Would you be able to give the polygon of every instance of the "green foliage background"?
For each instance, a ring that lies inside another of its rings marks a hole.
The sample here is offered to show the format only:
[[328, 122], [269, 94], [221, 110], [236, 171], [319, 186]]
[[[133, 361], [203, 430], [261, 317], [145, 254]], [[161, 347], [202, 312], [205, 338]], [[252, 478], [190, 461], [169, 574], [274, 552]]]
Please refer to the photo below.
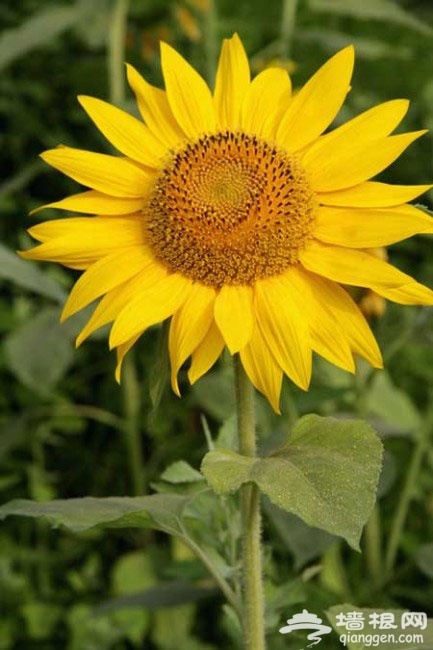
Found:
[[[176, 494], [182, 486], [193, 493], [201, 479], [195, 470], [208, 448], [203, 427], [234, 449], [234, 412], [231, 364], [226, 358], [191, 390], [181, 372], [182, 401], [168, 390], [164, 329], [149, 331], [131, 356], [121, 389], [114, 381], [114, 358], [107, 351], [106, 332], [100, 332], [76, 352], [72, 342], [86, 316], [79, 315], [61, 327], [57, 322], [61, 305], [76, 275], [52, 264], [44, 267], [17, 259], [13, 250], [29, 245], [25, 229], [41, 216], [27, 217], [29, 210], [77, 191], [76, 185], [39, 161], [37, 154], [60, 143], [107, 152], [108, 148], [75, 100], [78, 93], [108, 99], [114, 95], [108, 67], [108, 41], [115, 0], [23, 0], [19, 3], [5, 0], [0, 5], [0, 123], [1, 164], [0, 325], [3, 341], [0, 356], [0, 501], [24, 497], [42, 501], [55, 498], [132, 495], [153, 489]], [[301, 640], [278, 636], [277, 631], [284, 620], [305, 607], [321, 616], [326, 609], [344, 601], [363, 607], [422, 610], [433, 617], [433, 453], [429, 438], [433, 424], [433, 310], [389, 305], [383, 319], [372, 321], [385, 356], [387, 371], [373, 374], [361, 364], [356, 379], [316, 358], [312, 389], [304, 394], [285, 383], [279, 419], [259, 397], [258, 413], [262, 452], [272, 450], [300, 415], [313, 411], [322, 415], [348, 414], [367, 417], [383, 437], [386, 450], [378, 510], [362, 541], [362, 556], [331, 535], [309, 527], [268, 503], [264, 506], [270, 650], [300, 647]], [[51, 529], [42, 521], [8, 518], [0, 530], [0, 650], [122, 650], [138, 648], [153, 650], [239, 648], [239, 632], [234, 618], [205, 569], [186, 546], [156, 531], [91, 530], [78, 534]], [[188, 1], [132, 0], [129, 7], [125, 57], [152, 82], [161, 84], [157, 42], [161, 37], [173, 43], [207, 78], [212, 77], [220, 39], [239, 31], [256, 72], [276, 58], [293, 67], [294, 86], [300, 85], [332, 52], [353, 41], [358, 59], [351, 92], [338, 120], [343, 121], [379, 102], [405, 96], [413, 102], [403, 129], [433, 128], [433, 6], [429, 0], [299, 0], [293, 31], [282, 24], [283, 12], [290, 10], [293, 0]], [[239, 570], [224, 553], [228, 540], [236, 545], [240, 522], [219, 503], [199, 508], [204, 545], [227, 577]], [[433, 178], [431, 133], [413, 146], [381, 179], [396, 183], [426, 183]], [[417, 237], [391, 248], [390, 260], [433, 288], [433, 238]], [[390, 538], [399, 544], [393, 570], [386, 572], [385, 557]], [[396, 538], [395, 521], [404, 504], [411, 506]], [[323, 640], [322, 647], [339, 647], [338, 641]], [[136, 112], [130, 93], [125, 108]], [[51, 209], [42, 218], [64, 216]], [[358, 499], [355, 480], [352, 499]], [[431, 205], [428, 195], [421, 202]]]

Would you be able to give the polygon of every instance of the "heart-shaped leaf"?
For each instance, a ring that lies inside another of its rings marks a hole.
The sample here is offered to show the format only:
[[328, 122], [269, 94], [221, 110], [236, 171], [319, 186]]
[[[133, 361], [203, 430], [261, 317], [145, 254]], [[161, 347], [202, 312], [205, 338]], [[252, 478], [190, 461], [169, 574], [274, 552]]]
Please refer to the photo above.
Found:
[[296, 514], [308, 524], [344, 538], [354, 548], [359, 550], [359, 540], [364, 526], [373, 508], [382, 459], [382, 445], [374, 430], [366, 422], [358, 420], [345, 420], [309, 415], [300, 419], [294, 428], [287, 443], [267, 458], [251, 458], [226, 450], [211, 451], [205, 456], [201, 470], [214, 491], [224, 494], [235, 491], [243, 484], [250, 481], [255, 482], [274, 504], [289, 512]]

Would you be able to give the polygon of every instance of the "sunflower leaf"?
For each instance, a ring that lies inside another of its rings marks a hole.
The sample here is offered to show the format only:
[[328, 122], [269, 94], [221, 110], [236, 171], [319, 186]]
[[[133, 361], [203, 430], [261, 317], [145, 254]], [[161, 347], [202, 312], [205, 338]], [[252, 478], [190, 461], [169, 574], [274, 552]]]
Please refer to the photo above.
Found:
[[4, 350], [7, 364], [16, 377], [27, 387], [41, 394], [50, 392], [66, 372], [73, 360], [73, 346], [67, 328], [60, 325], [60, 309], [51, 307], [41, 311], [36, 315], [18, 328], [6, 338]]
[[62, 304], [66, 297], [65, 292], [57, 282], [38, 269], [35, 265], [23, 260], [19, 258], [17, 254], [0, 243], [0, 277], [4, 279], [12, 281], [14, 284], [52, 299]]
[[231, 451], [221, 450], [209, 452], [203, 460], [202, 472], [213, 489], [218, 493], [225, 494], [236, 491], [242, 484], [252, 481], [279, 507], [300, 517], [305, 523], [342, 537], [354, 548], [359, 550], [359, 539], [373, 506], [381, 466], [382, 446], [373, 429], [365, 422], [358, 420], [342, 420], [309, 415], [300, 419], [292, 431], [289, 441], [281, 448], [266, 458], [249, 458]]
[[15, 60], [23, 56], [34, 49], [45, 45], [74, 25], [80, 16], [78, 7], [72, 7], [65, 4], [45, 8], [33, 14], [19, 26], [2, 32], [0, 39], [0, 69], [4, 68]]
[[99, 498], [89, 497], [60, 500], [54, 500], [46, 502], [35, 502], [23, 499], [14, 500], [0, 507], [0, 520], [12, 515], [46, 519], [55, 527], [62, 526], [73, 532], [82, 532], [91, 529], [118, 528], [152, 528], [176, 535], [181, 534], [183, 530], [180, 523], [183, 511], [189, 502], [189, 498], [176, 495], [157, 494], [143, 497], [115, 497]]
[[428, 35], [432, 33], [432, 31], [428, 24], [419, 19], [392, 0], [363, 0], [363, 3], [356, 0], [309, 0], [309, 6], [312, 11], [320, 13], [324, 13], [348, 16], [362, 20], [370, 20], [385, 21], [410, 28], [420, 33]]

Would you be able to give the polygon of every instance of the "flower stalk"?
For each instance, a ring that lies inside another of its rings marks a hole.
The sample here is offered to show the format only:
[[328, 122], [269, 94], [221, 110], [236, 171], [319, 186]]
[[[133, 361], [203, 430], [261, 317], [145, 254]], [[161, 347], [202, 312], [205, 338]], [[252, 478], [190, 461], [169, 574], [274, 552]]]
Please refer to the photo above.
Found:
[[415, 490], [416, 484], [424, 459], [429, 447], [431, 432], [433, 428], [433, 402], [430, 396], [430, 406], [426, 414], [420, 430], [417, 439], [410, 461], [404, 484], [392, 522], [385, 559], [386, 578], [390, 579], [394, 568], [401, 539], [404, 529], [409, 509]]
[[[242, 620], [246, 650], [265, 650], [264, 611], [264, 597], [263, 592], [262, 569], [260, 492], [258, 486], [251, 484], [246, 484], [241, 489], [241, 512], [243, 545], [242, 552], [243, 580], [243, 603]], [[254, 389], [243, 368], [240, 360], [237, 356], [235, 363], [239, 443], [239, 450], [241, 454], [251, 457], [256, 457], [256, 443], [254, 401]]]
[[143, 459], [143, 453], [140, 422], [140, 385], [138, 380], [133, 355], [125, 359], [122, 384], [124, 401], [126, 443], [129, 467], [131, 478], [131, 486], [134, 496], [139, 496], [144, 494], [145, 490], [145, 475]]
[[295, 25], [298, 0], [284, 0], [281, 20], [280, 39], [280, 51], [279, 53], [282, 60], [283, 60], [290, 56]]
[[116, 104], [123, 104], [125, 99], [124, 63], [125, 57], [125, 48], [128, 8], [129, 8], [129, 0], [115, 0], [111, 17], [108, 37], [107, 60], [109, 80], [110, 96], [111, 101]]

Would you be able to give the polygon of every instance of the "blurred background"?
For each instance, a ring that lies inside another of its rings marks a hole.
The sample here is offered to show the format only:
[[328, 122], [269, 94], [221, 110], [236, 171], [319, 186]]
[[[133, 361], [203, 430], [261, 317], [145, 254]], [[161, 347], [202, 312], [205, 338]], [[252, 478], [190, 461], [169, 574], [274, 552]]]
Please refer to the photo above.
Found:
[[[53, 171], [38, 158], [40, 151], [62, 144], [99, 151], [110, 151], [77, 102], [77, 94], [87, 94], [111, 101], [136, 114], [131, 92], [124, 87], [123, 60], [132, 63], [151, 82], [160, 86], [159, 40], [174, 44], [212, 85], [221, 39], [237, 31], [245, 44], [254, 74], [272, 64], [286, 67], [298, 87], [336, 50], [354, 42], [357, 58], [352, 88], [337, 124], [380, 102], [394, 98], [410, 98], [411, 106], [403, 130], [433, 129], [433, 5], [431, 0], [208, 0], [3, 0], [0, 5], [0, 230], [0, 302], [0, 487], [2, 503], [14, 498], [42, 500], [80, 496], [139, 495], [155, 489], [163, 491], [194, 490], [200, 479], [196, 471], [207, 448], [203, 424], [228, 445], [235, 444], [231, 364], [226, 358], [192, 388], [187, 385], [185, 370], [181, 374], [182, 401], [168, 389], [164, 328], [151, 330], [130, 355], [121, 388], [114, 381], [115, 356], [108, 352], [106, 331], [100, 331], [76, 352], [72, 343], [88, 312], [59, 325], [60, 308], [77, 274], [62, 267], [21, 261], [14, 250], [31, 245], [25, 228], [40, 220], [65, 216], [55, 209], [29, 217], [30, 210], [80, 190], [74, 182]], [[374, 328], [384, 353], [386, 370], [375, 373], [360, 363], [356, 378], [316, 358], [311, 390], [305, 394], [285, 382], [282, 399], [282, 417], [275, 417], [260, 396], [257, 404], [262, 451], [270, 450], [301, 414], [366, 416], [383, 438], [386, 451], [377, 507], [364, 535], [362, 556], [334, 538], [265, 503], [265, 529], [269, 629], [277, 631], [280, 623], [304, 607], [319, 614], [337, 603], [348, 602], [364, 607], [405, 608], [433, 615], [433, 354], [432, 309], [386, 304], [375, 295], [361, 292], [356, 296]], [[240, 648], [237, 623], [204, 568], [184, 546], [153, 531], [93, 531], [76, 536], [34, 520], [8, 518], [0, 530], [0, 650], [130, 650], [203, 650]], [[417, 142], [380, 179], [391, 183], [422, 184], [433, 180], [433, 137], [431, 133]], [[387, 252], [392, 263], [433, 288], [433, 239], [425, 235], [400, 243]], [[212, 551], [227, 576], [236, 570], [224, 555], [221, 526]], [[300, 641], [273, 635], [269, 649], [300, 648]], [[428, 194], [418, 201], [431, 208]], [[324, 638], [322, 648], [334, 647]]]

